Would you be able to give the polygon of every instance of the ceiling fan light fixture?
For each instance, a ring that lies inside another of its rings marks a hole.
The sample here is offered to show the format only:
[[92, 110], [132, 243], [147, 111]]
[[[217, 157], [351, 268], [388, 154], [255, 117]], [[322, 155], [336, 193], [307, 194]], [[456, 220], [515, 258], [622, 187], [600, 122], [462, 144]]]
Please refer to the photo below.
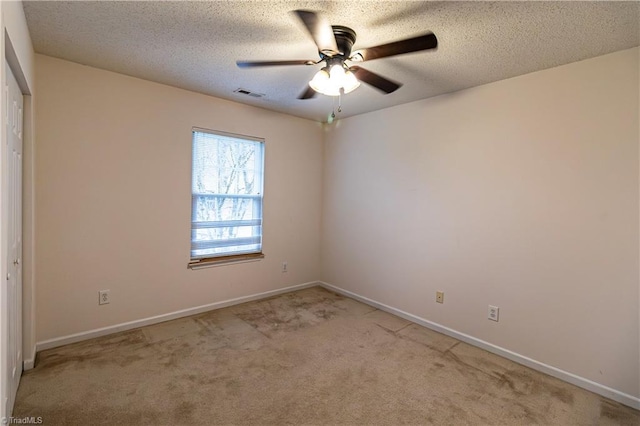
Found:
[[344, 64], [335, 64], [329, 69], [326, 67], [317, 72], [309, 84], [309, 86], [319, 93], [329, 96], [339, 96], [341, 92], [348, 93], [356, 89], [360, 84], [353, 73], [348, 70], [345, 70]]
[[335, 82], [336, 83], [341, 82], [344, 80], [345, 76], [345, 70], [342, 64], [334, 64], [330, 69], [329, 75], [330, 75], [331, 80]]
[[344, 86], [344, 91], [345, 93], [349, 93], [351, 92], [360, 86], [360, 82], [357, 79], [355, 75], [351, 71], [347, 70], [345, 74], [345, 78], [343, 88]]
[[313, 79], [309, 82], [309, 86], [317, 92], [331, 96], [335, 96], [327, 92], [329, 92], [332, 88], [330, 82], [330, 75], [324, 67], [314, 75]]

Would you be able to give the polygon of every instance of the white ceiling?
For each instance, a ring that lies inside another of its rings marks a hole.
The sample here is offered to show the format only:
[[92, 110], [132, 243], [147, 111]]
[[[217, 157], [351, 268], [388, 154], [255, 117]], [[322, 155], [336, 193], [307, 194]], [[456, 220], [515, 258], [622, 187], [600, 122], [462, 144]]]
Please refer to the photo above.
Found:
[[[24, 9], [36, 52], [218, 97], [324, 122], [332, 109], [333, 98], [320, 95], [308, 100], [296, 99], [320, 65], [238, 69], [235, 60], [294, 59], [318, 59], [317, 48], [300, 23], [288, 12], [295, 9], [307, 9], [322, 12], [332, 24], [350, 26], [358, 35], [354, 50], [418, 35], [427, 31], [434, 31], [440, 43], [437, 50], [380, 59], [357, 64], [405, 85], [388, 96], [366, 85], [343, 97], [343, 112], [338, 116], [345, 117], [463, 89], [640, 45], [640, 2], [434, 2], [396, 1], [222, 1], [194, 2], [182, 1], [90, 2], [24, 1]], [[232, 92], [238, 87], [266, 95], [258, 99]]]

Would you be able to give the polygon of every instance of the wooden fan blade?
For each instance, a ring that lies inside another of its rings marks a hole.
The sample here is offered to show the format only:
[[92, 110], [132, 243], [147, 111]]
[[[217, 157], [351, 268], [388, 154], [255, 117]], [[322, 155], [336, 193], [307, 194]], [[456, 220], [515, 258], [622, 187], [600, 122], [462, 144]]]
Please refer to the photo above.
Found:
[[433, 33], [429, 33], [419, 36], [390, 43], [362, 49], [360, 49], [353, 53], [351, 57], [356, 61], [364, 61], [387, 57], [437, 48], [438, 42], [436, 37]]
[[315, 65], [316, 62], [309, 60], [282, 60], [278, 61], [236, 61], [237, 66], [241, 68], [258, 67], [270, 66], [293, 65]]
[[301, 100], [313, 98], [316, 94], [316, 91], [309, 86], [307, 86], [306, 90], [298, 96], [298, 99], [302, 99]]
[[332, 27], [327, 20], [313, 11], [303, 10], [294, 10], [292, 13], [296, 15], [302, 22], [314, 41], [318, 49], [318, 51], [326, 55], [331, 56], [336, 55], [340, 53], [336, 42]]
[[349, 68], [351, 72], [353, 72], [358, 80], [362, 81], [387, 94], [394, 92], [396, 90], [402, 86], [402, 84], [394, 82], [388, 79], [377, 74], [357, 66], [353, 66]]

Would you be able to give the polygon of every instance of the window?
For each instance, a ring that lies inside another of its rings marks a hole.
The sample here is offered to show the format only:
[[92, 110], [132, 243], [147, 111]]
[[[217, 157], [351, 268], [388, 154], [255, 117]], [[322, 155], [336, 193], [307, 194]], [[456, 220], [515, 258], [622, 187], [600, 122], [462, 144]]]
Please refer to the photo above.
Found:
[[262, 257], [262, 217], [264, 140], [255, 138], [193, 128], [192, 187], [191, 258], [190, 267], [212, 263], [241, 260]]

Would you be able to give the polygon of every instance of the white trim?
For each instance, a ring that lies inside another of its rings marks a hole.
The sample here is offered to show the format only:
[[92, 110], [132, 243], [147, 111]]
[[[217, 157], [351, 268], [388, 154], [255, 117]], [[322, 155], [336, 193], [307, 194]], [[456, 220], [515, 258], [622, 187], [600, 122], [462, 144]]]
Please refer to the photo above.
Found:
[[210, 260], [204, 261], [201, 263], [194, 262], [187, 265], [187, 268], [191, 270], [196, 270], [215, 267], [226, 266], [260, 261], [264, 259], [264, 255], [260, 256], [261, 257], [247, 258], [230, 259], [222, 260], [213, 260], [213, 258]]
[[176, 319], [252, 301], [266, 298], [302, 289], [320, 285], [319, 282], [314, 281], [251, 295], [241, 297], [177, 311], [152, 317], [87, 331], [39, 342], [36, 345], [36, 352], [57, 347], [106, 335]]
[[23, 371], [25, 371], [33, 369], [35, 365], [35, 358], [28, 358], [30, 359], [25, 359], [23, 362]]
[[23, 361], [23, 371], [26, 371], [34, 368], [35, 364], [36, 353], [37, 351], [35, 343], [34, 345], [31, 352], [33, 356], [31, 358], [25, 359]]
[[471, 336], [395, 308], [324, 282], [320, 281], [319, 285], [329, 290], [357, 300], [410, 321], [417, 324], [452, 337], [523, 365], [554, 377], [636, 409], [640, 409], [640, 398], [630, 395], [560, 369], [543, 363]]

